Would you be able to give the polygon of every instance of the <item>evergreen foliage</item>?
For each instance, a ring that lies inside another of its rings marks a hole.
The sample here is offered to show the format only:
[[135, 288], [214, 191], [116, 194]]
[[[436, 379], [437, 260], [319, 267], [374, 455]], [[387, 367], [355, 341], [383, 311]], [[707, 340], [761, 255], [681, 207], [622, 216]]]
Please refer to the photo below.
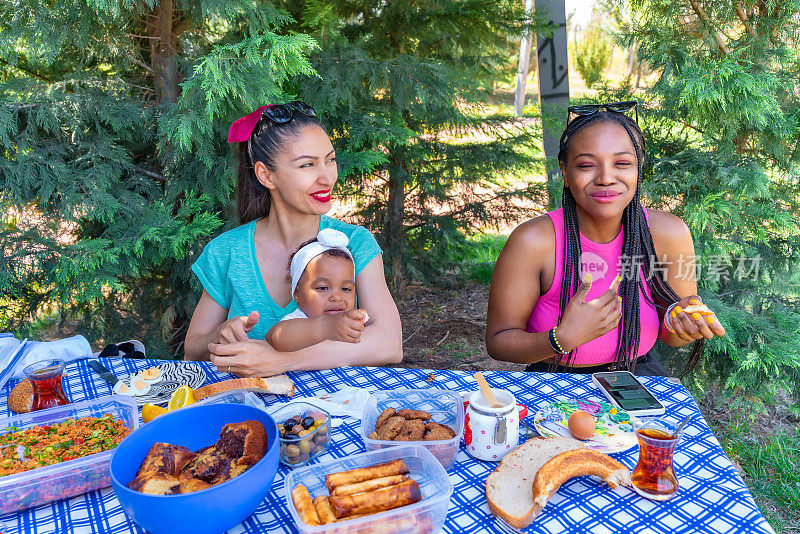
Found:
[[[640, 116], [649, 143], [645, 187], [651, 206], [674, 212], [688, 223], [694, 237], [700, 272], [700, 294], [717, 312], [727, 331], [726, 337], [710, 341], [703, 372], [731, 387], [740, 387], [758, 395], [777, 385], [800, 395], [800, 146], [800, 24], [800, 1], [766, 2], [745, 0], [720, 2], [692, 0], [638, 0], [631, 5], [632, 24], [621, 29], [623, 47], [637, 41], [639, 57], [661, 75], [647, 94]], [[629, 87], [614, 94], [602, 94], [600, 98], [630, 99]]]
[[613, 54], [613, 45], [605, 35], [602, 29], [598, 25], [594, 25], [585, 31], [580, 40], [575, 41], [573, 55], [575, 66], [580, 76], [588, 88], [592, 88], [601, 81], [603, 72], [610, 64]]
[[503, 0], [397, 0], [390, 2], [354, 2], [347, 0], [310, 0], [284, 3], [298, 23], [296, 30], [314, 35], [321, 47], [312, 54], [312, 64], [321, 77], [297, 79], [295, 90], [320, 112], [334, 139], [342, 184], [337, 192], [353, 204], [352, 216], [375, 232], [383, 248], [393, 287], [398, 289], [404, 276], [429, 278], [441, 272], [441, 264], [450, 249], [464, 245], [464, 235], [479, 226], [518, 218], [530, 208], [518, 201], [540, 198], [545, 192], [536, 185], [511, 186], [516, 178], [533, 173], [539, 154], [534, 147], [540, 139], [528, 120], [487, 112], [484, 105], [503, 65], [508, 62], [508, 36], [521, 34], [526, 24], [523, 3]]
[[264, 102], [290, 98], [283, 90], [290, 77], [314, 74], [307, 57], [317, 44], [310, 37], [288, 31], [289, 14], [268, 4], [243, 0], [209, 1], [136, 0], [79, 2], [26, 0], [0, 4], [0, 185], [0, 329], [30, 334], [34, 318], [54, 309], [66, 316], [81, 315], [81, 334], [114, 342], [132, 336], [141, 337], [155, 356], [178, 348], [198, 294], [188, 266], [211, 235], [233, 219], [229, 201], [235, 180], [226, 139], [228, 123]]

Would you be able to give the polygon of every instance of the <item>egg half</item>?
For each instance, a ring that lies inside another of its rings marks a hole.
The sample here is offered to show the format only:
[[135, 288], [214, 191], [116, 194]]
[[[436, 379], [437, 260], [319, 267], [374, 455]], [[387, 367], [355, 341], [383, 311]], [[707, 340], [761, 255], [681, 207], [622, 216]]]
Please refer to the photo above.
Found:
[[144, 381], [149, 384], [154, 384], [160, 382], [163, 378], [163, 373], [161, 369], [157, 367], [151, 367], [142, 371], [138, 374], [138, 378], [142, 379]]
[[112, 391], [116, 394], [132, 396], [134, 394], [130, 387], [122, 381], [120, 380], [113, 386]]
[[577, 410], [569, 416], [567, 425], [570, 432], [576, 439], [586, 440], [594, 436], [596, 421], [595, 417], [588, 413], [582, 410]]
[[147, 382], [137, 376], [132, 379], [130, 388], [135, 396], [146, 395], [150, 391], [151, 387]]

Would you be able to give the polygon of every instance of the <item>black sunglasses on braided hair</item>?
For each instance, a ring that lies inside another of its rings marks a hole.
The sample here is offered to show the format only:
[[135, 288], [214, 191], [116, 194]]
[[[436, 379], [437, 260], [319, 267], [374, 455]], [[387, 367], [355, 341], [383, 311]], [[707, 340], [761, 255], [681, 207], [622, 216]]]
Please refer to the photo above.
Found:
[[572, 106], [568, 107], [568, 114], [574, 114], [580, 116], [589, 116], [593, 115], [602, 109], [616, 113], [626, 113], [632, 109], [635, 110], [635, 120], [638, 125], [638, 109], [637, 107], [638, 101], [627, 101], [599, 104], [587, 104]]

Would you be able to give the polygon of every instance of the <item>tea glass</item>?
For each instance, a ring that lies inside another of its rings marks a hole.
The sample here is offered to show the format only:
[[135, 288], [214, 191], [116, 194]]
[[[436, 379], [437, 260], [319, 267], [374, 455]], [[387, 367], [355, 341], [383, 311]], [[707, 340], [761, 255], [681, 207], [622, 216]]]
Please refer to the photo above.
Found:
[[31, 364], [24, 368], [23, 372], [31, 383], [33, 391], [33, 398], [32, 411], [39, 410], [61, 405], [65, 405], [70, 403], [63, 390], [62, 379], [64, 368], [64, 361], [59, 359], [48, 359]]
[[660, 501], [669, 499], [677, 493], [679, 484], [673, 467], [673, 457], [676, 446], [680, 440], [683, 431], [676, 433], [679, 424], [661, 419], [646, 418], [638, 418], [633, 421], [633, 426], [639, 442], [639, 460], [631, 476], [634, 490], [643, 497]]

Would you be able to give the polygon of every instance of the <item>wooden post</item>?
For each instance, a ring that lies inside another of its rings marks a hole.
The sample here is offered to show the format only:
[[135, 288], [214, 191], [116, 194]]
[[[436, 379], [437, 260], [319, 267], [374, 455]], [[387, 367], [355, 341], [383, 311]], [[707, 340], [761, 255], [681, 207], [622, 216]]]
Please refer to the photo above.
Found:
[[[533, 37], [530, 32], [526, 32], [522, 37], [520, 47], [520, 53], [518, 70], [517, 85], [515, 96], [515, 110], [517, 115], [521, 116], [523, 111], [526, 95], [526, 86], [529, 69], [530, 59]], [[534, 0], [526, 0], [526, 12], [529, 16], [533, 10]]]
[[569, 104], [569, 70], [567, 50], [566, 13], [564, 0], [534, 0], [537, 12], [546, 14], [553, 29], [552, 35], [548, 37], [537, 34], [537, 53], [539, 88], [539, 99], [542, 116], [543, 132], [543, 144], [547, 165], [549, 204], [551, 209], [556, 206], [556, 201], [561, 198], [561, 188], [557, 182], [559, 171], [557, 159], [559, 140], [567, 120], [567, 108]]

